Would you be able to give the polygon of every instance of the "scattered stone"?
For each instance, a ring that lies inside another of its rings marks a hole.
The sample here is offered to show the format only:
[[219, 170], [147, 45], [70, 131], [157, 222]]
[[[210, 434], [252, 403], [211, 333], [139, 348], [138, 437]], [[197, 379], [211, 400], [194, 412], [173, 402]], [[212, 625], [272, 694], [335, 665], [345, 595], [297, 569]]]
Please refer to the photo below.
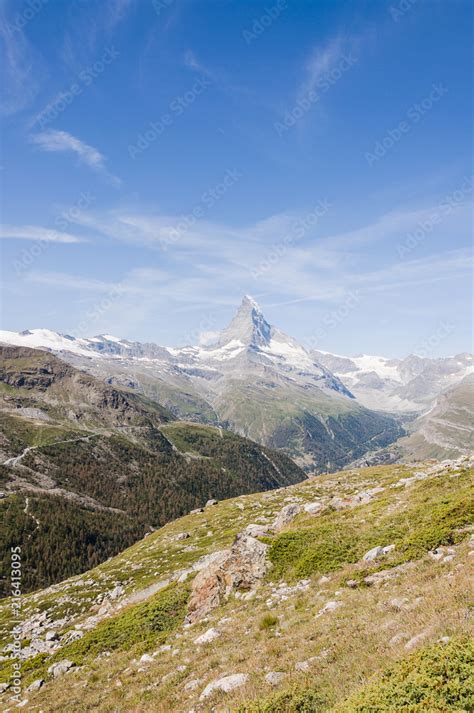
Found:
[[352, 507], [353, 502], [351, 498], [343, 498], [335, 496], [329, 502], [329, 506], [338, 511], [347, 508]]
[[306, 503], [303, 508], [305, 512], [311, 515], [316, 515], [320, 513], [324, 508], [324, 504], [319, 501], [314, 501], [316, 502]]
[[281, 530], [286, 526], [292, 522], [302, 509], [300, 505], [296, 503], [291, 503], [282, 508], [282, 509], [277, 516], [273, 524], [273, 529], [277, 532]]
[[342, 606], [342, 602], [333, 600], [328, 602], [327, 602], [321, 610], [320, 610], [316, 616], [318, 617], [326, 613], [334, 611], [341, 606]]
[[188, 690], [191, 691], [196, 689], [200, 684], [201, 683], [201, 679], [192, 679], [184, 685], [184, 690]]
[[48, 631], [45, 636], [45, 640], [48, 641], [58, 641], [60, 637], [56, 631]]
[[198, 508], [191, 510], [189, 514], [191, 515], [198, 514], [204, 512], [204, 508], [200, 507], [201, 508]]
[[356, 580], [351, 579], [346, 581], [346, 585], [350, 588], [355, 589], [353, 588], [357, 588], [358, 584], [357, 580]]
[[242, 594], [242, 600], [246, 601], [250, 601], [256, 598], [256, 590], [252, 590], [244, 594]]
[[300, 661], [295, 663], [295, 670], [305, 672], [309, 670], [310, 668], [310, 662], [308, 661]]
[[107, 593], [107, 598], [111, 600], [115, 600], [119, 598], [124, 594], [125, 590], [123, 586], [121, 585], [117, 585], [114, 589]]
[[195, 639], [194, 642], [195, 644], [200, 645], [206, 644], [211, 642], [220, 636], [219, 631], [214, 628], [210, 628], [204, 633]]
[[140, 665], [141, 664], [146, 663], [150, 663], [154, 662], [154, 657], [146, 653], [144, 654], [143, 654], [139, 660]]
[[223, 618], [219, 620], [218, 624], [221, 626], [221, 625], [225, 625], [233, 621], [231, 617], [223, 617]]
[[80, 639], [84, 636], [84, 632], [80, 630], [71, 630], [65, 634], [63, 638], [63, 643], [66, 644], [71, 643]]
[[215, 680], [207, 685], [201, 694], [200, 699], [201, 701], [209, 697], [214, 691], [219, 690], [227, 693], [245, 684], [248, 679], [248, 674], [237, 673]]
[[179, 533], [176, 537], [176, 540], [179, 541], [187, 539], [191, 536], [190, 535], [188, 532], [181, 532], [183, 533]]
[[284, 678], [284, 673], [282, 672], [270, 672], [265, 675], [265, 681], [269, 684], [273, 686], [275, 686], [279, 684]]
[[249, 535], [254, 538], [267, 536], [269, 533], [269, 529], [262, 525], [251, 523], [244, 529], [243, 533]]
[[37, 679], [31, 683], [27, 688], [26, 690], [29, 692], [33, 692], [38, 690], [42, 687], [44, 683], [44, 679]]
[[404, 648], [408, 651], [412, 650], [412, 649], [420, 643], [429, 635], [430, 631], [429, 630], [425, 630], [414, 636], [406, 643]]
[[396, 610], [400, 611], [407, 608], [406, 604], [407, 606], [408, 599], [405, 597], [401, 598], [392, 598], [388, 601], [388, 605], [392, 608], [396, 609]]
[[389, 640], [389, 646], [394, 646], [399, 644], [404, 640], [408, 638], [407, 634], [403, 632], [400, 632], [396, 634]]
[[0, 694], [4, 693], [10, 686], [11, 685], [7, 682], [0, 684]]
[[58, 662], [51, 665], [48, 669], [48, 673], [52, 675], [53, 678], [56, 678], [64, 674], [76, 665], [71, 661], [67, 659], [63, 660]]
[[218, 504], [218, 501], [214, 499], [209, 499], [206, 503], [205, 507], [207, 507], [214, 506]]
[[364, 554], [362, 559], [369, 562], [377, 560], [380, 557], [387, 554], [396, 548], [394, 544], [386, 546], [377, 546], [373, 548]]

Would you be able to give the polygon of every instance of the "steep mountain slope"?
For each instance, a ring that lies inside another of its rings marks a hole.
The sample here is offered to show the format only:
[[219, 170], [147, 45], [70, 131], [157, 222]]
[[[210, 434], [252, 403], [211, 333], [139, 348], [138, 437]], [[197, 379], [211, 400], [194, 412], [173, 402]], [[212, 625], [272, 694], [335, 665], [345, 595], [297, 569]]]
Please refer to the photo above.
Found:
[[39, 330], [22, 334], [0, 333], [0, 340], [20, 343], [24, 339], [54, 350], [72, 347], [70, 351], [60, 351], [63, 357], [109, 382], [125, 384], [164, 404], [176, 416], [211, 423], [216, 423], [267, 446], [284, 450], [308, 472], [323, 472], [349, 463], [366, 452], [390, 443], [404, 433], [392, 416], [369, 410], [356, 401], [343, 383], [296, 341], [268, 323], [257, 304], [246, 296], [231, 323], [221, 334], [217, 344], [209, 347], [162, 348], [155, 345], [132, 343], [106, 335], [86, 340], [57, 335], [50, 336]]
[[463, 378], [474, 371], [474, 358], [472, 354], [464, 353], [451, 357], [434, 359], [412, 355], [402, 359], [389, 359], [381, 357], [365, 355], [354, 357], [345, 357], [315, 350], [313, 356], [341, 379], [362, 404], [367, 407], [392, 412], [421, 412], [432, 406], [439, 395], [447, 389], [461, 382]]
[[449, 389], [440, 396], [431, 410], [413, 422], [410, 428], [412, 432], [408, 437], [400, 439], [396, 446], [401, 448], [406, 459], [422, 460], [429, 457], [442, 458], [451, 458], [472, 452], [474, 448], [474, 374], [465, 377], [458, 385]]
[[[20, 599], [22, 616], [18, 635], [21, 642], [22, 691], [15, 701], [13, 686], [4, 691], [2, 704], [22, 703], [29, 711], [148, 711], [170, 713], [238, 710], [242, 713], [402, 710], [468, 710], [472, 696], [472, 648], [465, 639], [471, 633], [469, 564], [473, 550], [473, 457], [453, 462], [387, 466], [318, 476], [288, 488], [231, 499], [170, 523], [94, 570]], [[10, 600], [0, 605], [3, 653], [8, 656], [13, 640]], [[7, 657], [0, 663], [1, 678], [9, 685], [13, 661]]]
[[[11, 546], [21, 545], [25, 568], [24, 591], [51, 583], [71, 574], [87, 569], [134, 542], [146, 532], [194, 508], [203, 506], [207, 500], [278, 487], [303, 480], [305, 474], [288, 458], [224, 430], [202, 425], [172, 422], [170, 415], [163, 407], [138, 394], [117, 389], [67, 364], [48, 352], [16, 347], [0, 347], [0, 478], [4, 497], [0, 501], [3, 524], [2, 537], [2, 557], [6, 566]], [[3, 573], [1, 592], [8, 591], [8, 581]]]

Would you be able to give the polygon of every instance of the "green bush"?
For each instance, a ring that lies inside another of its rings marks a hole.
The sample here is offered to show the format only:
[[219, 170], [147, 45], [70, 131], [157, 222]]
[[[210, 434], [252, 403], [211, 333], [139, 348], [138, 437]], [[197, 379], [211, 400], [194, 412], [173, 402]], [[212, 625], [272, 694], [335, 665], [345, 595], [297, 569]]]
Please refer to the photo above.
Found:
[[[87, 632], [81, 639], [63, 647], [58, 653], [46, 660], [48, 668], [54, 662], [67, 658], [79, 665], [90, 662], [103, 652], [124, 651], [134, 650], [135, 654], [139, 655], [162, 642], [169, 632], [173, 630], [184, 620], [189, 592], [185, 588], [171, 585], [143, 603], [129, 608], [116, 616], [105, 620], [92, 630]], [[39, 674], [46, 675], [46, 668], [42, 655], [26, 661], [22, 670], [25, 676], [33, 672], [36, 678]]]
[[455, 490], [448, 479], [433, 479], [421, 482], [411, 489], [408, 507], [383, 515], [380, 504], [376, 502], [350, 510], [323, 513], [314, 524], [309, 525], [303, 520], [301, 529], [293, 529], [279, 534], [270, 542], [269, 557], [273, 564], [272, 577], [276, 579], [308, 577], [315, 573], [322, 574], [337, 570], [346, 564], [358, 562], [367, 551], [377, 545], [396, 544], [394, 552], [380, 563], [382, 567], [393, 566], [421, 557], [428, 551], [440, 546], [459, 542], [466, 535], [458, 530], [471, 522], [474, 516], [474, 509], [468, 473], [458, 477]]
[[265, 614], [261, 619], [259, 625], [259, 629], [264, 630], [271, 629], [277, 625], [279, 620], [277, 616], [270, 614]]
[[328, 710], [326, 703], [326, 699], [316, 691], [312, 689], [304, 689], [281, 693], [261, 701], [245, 704], [238, 709], [238, 713], [321, 713]]
[[409, 711], [413, 713], [420, 711], [440, 712], [451, 711], [474, 711], [474, 644], [472, 640], [458, 639], [445, 644], [438, 643], [425, 648], [398, 662], [387, 671], [343, 703], [334, 709], [334, 713], [365, 713], [369, 711]]

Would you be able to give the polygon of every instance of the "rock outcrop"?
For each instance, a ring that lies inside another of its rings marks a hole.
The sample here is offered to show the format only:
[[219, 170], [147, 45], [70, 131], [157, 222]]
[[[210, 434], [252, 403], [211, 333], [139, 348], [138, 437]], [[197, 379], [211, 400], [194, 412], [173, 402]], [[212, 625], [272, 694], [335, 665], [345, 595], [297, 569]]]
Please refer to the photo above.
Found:
[[297, 515], [302, 511], [302, 506], [296, 503], [292, 503], [282, 508], [282, 509], [277, 516], [273, 524], [273, 528], [275, 532], [279, 532], [281, 530], [287, 525], [291, 523]]
[[269, 565], [266, 558], [267, 546], [248, 534], [240, 533], [236, 538], [231, 548], [217, 553], [207, 567], [203, 568], [198, 574], [194, 580], [188, 607], [188, 621], [193, 622], [199, 620], [216, 607], [235, 590], [250, 590], [255, 588], [268, 571]]

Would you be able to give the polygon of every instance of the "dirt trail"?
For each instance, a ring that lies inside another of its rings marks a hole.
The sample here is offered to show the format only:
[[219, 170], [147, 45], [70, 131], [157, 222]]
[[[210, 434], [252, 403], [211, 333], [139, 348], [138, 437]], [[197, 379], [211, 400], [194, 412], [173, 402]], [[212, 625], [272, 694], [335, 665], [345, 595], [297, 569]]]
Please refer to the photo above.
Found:
[[90, 434], [90, 435], [82, 437], [75, 438], [52, 442], [52, 443], [35, 446], [26, 447], [20, 455], [10, 458], [3, 462], [2, 465], [12, 467], [16, 467], [27, 454], [31, 451], [45, 446], [49, 446], [72, 442], [83, 441], [87, 442], [91, 438], [99, 434]]

